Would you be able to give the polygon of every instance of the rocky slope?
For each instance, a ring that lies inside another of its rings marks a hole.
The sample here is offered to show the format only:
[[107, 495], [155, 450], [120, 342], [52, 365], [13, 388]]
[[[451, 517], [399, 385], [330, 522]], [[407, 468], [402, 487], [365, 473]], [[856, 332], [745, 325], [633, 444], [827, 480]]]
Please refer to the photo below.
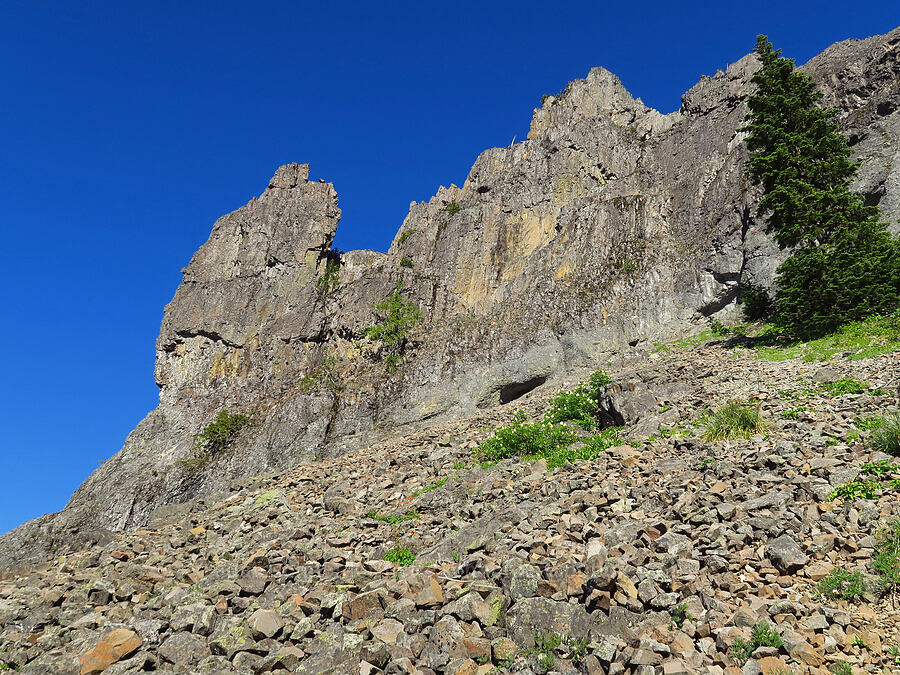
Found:
[[[427, 203], [413, 204], [388, 253], [354, 251], [340, 255], [330, 248], [340, 214], [332, 185], [310, 181], [307, 165], [281, 166], [261, 196], [216, 222], [208, 242], [195, 254], [164, 317], [157, 345], [156, 377], [161, 403], [131, 434], [122, 450], [91, 475], [61, 513], [44, 516], [0, 537], [0, 568], [41, 560], [48, 552], [106, 541], [113, 532], [147, 523], [159, 507], [226, 490], [231, 480], [361, 448], [396, 434], [488, 409], [599, 360], [618, 363], [651, 341], [734, 311], [742, 283], [751, 278], [768, 284], [780, 257], [751, 215], [755, 197], [745, 178], [741, 125], [755, 59], [749, 56], [686, 92], [681, 110], [665, 116], [635, 100], [612, 74], [598, 67], [535, 110], [528, 141], [482, 153], [462, 187], [443, 188]], [[863, 163], [859, 187], [894, 220], [899, 214], [897, 140], [900, 135], [900, 28], [886, 35], [834, 45], [807, 65], [835, 105]], [[398, 284], [426, 316], [399, 371], [388, 373], [378, 359], [380, 347], [362, 332], [375, 321], [373, 306]], [[258, 422], [234, 449], [201, 466], [183, 464], [194, 455], [193, 436], [221, 409], [255, 413]]]
[[[534, 416], [545, 407], [549, 392], [535, 390], [510, 404], [275, 475], [232, 481], [220, 496], [160, 510], [146, 527], [0, 581], [0, 662], [23, 673], [347, 673], [584, 673], [685, 674], [828, 673], [827, 667], [845, 661], [854, 673], [897, 672], [900, 666], [888, 650], [900, 644], [900, 614], [887, 597], [853, 603], [816, 597], [816, 583], [837, 568], [869, 574], [877, 528], [900, 517], [900, 491], [888, 489], [876, 499], [828, 501], [831, 490], [858, 475], [864, 462], [887, 460], [900, 473], [900, 461], [867, 450], [854, 423], [870, 415], [896, 409], [900, 352], [859, 361], [838, 357], [825, 367], [796, 360], [760, 362], [752, 352], [715, 342], [695, 348], [674, 348], [634, 361], [618, 372], [608, 390], [629, 423], [622, 436], [630, 440], [592, 461], [578, 461], [548, 472], [544, 462], [504, 461], [486, 468], [473, 462], [472, 448], [519, 409]], [[769, 431], [746, 441], [704, 442], [696, 424], [702, 410], [734, 398], [759, 401]], [[740, 666], [731, 647], [762, 619], [779, 632], [784, 646], [759, 648]], [[820, 384], [849, 376], [869, 383], [868, 393], [830, 396]], [[383, 559], [395, 547], [409, 548], [417, 559], [408, 567]]]

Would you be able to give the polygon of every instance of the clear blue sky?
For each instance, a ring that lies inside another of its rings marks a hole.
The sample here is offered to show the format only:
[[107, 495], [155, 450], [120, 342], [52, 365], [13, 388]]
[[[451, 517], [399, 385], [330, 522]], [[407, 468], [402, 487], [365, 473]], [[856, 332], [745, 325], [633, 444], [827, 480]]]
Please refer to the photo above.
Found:
[[680, 95], [704, 74], [711, 74], [752, 50], [757, 32], [765, 32], [785, 54], [803, 62], [834, 41], [886, 32], [900, 23], [896, 0], [862, 3], [797, 1], [777, 3], [587, 2], [269, 2], [56, 2], [5, 0], [0, 4], [0, 183], [3, 269], [6, 279], [0, 347], [0, 421], [0, 468], [5, 479], [0, 506], [0, 532], [45, 512], [59, 510], [87, 475], [120, 448], [128, 432], [157, 402], [153, 376], [154, 344], [162, 314], [194, 250], [207, 239], [213, 221], [260, 192], [279, 163], [310, 162], [313, 177], [334, 182], [344, 214], [336, 242], [339, 247], [386, 249], [413, 200], [428, 199], [441, 184], [461, 184], [479, 151], [525, 137], [533, 109], [544, 93], [556, 93], [598, 64], [618, 74], [632, 93], [665, 113], [680, 107]]

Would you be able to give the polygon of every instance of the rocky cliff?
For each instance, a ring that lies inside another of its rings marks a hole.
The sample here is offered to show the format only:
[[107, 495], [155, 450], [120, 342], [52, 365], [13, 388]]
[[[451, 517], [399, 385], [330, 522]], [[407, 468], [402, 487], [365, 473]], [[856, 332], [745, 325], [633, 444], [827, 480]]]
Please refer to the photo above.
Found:
[[[36, 560], [52, 550], [106, 540], [111, 532], [146, 523], [160, 507], [227, 490], [235, 480], [352, 450], [389, 436], [508, 402], [574, 368], [600, 363], [622, 364], [654, 340], [733, 312], [746, 279], [769, 284], [781, 256], [753, 217], [754, 192], [744, 175], [745, 151], [740, 128], [756, 60], [750, 55], [686, 92], [681, 110], [665, 116], [632, 97], [613, 74], [598, 67], [535, 111], [527, 141], [482, 153], [462, 187], [441, 188], [429, 202], [412, 205], [387, 254], [368, 251], [335, 252], [331, 247], [340, 214], [332, 184], [310, 181], [306, 164], [280, 167], [261, 196], [215, 223], [209, 240], [196, 252], [164, 317], [158, 342], [156, 374], [161, 403], [133, 431], [122, 450], [93, 473], [62, 512], [33, 520], [0, 538], [0, 568]], [[899, 28], [886, 35], [834, 45], [806, 65], [836, 107], [862, 166], [858, 186], [892, 223], [900, 217], [900, 48]], [[398, 284], [425, 316], [398, 371], [389, 373], [378, 359], [379, 346], [362, 333], [375, 319], [372, 307]], [[193, 436], [221, 409], [254, 413], [254, 422], [229, 449], [205, 463], [185, 463], [196, 454]]]

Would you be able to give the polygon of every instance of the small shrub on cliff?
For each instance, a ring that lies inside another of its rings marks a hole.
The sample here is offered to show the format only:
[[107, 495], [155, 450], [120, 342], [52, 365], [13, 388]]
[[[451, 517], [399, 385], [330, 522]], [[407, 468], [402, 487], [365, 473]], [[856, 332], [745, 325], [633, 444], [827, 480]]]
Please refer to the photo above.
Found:
[[337, 249], [333, 249], [328, 251], [323, 274], [315, 280], [315, 286], [317, 294], [323, 300], [332, 294], [339, 287], [340, 259], [341, 252]]
[[703, 437], [709, 441], [725, 440], [742, 438], [746, 439], [764, 431], [766, 426], [761, 416], [759, 407], [741, 404], [735, 400], [715, 410], [709, 420]]
[[251, 420], [250, 416], [241, 414], [231, 414], [223, 409], [216, 416], [213, 421], [194, 436], [195, 441], [193, 449], [210, 455], [214, 455], [226, 448], [242, 429], [249, 424]]
[[441, 209], [443, 211], [451, 215], [458, 213], [461, 209], [460, 205], [457, 200], [452, 200]]
[[407, 344], [409, 331], [423, 320], [421, 312], [415, 304], [407, 300], [401, 292], [403, 282], [399, 282], [392, 293], [383, 301], [375, 305], [374, 309], [379, 318], [376, 324], [366, 329], [365, 334], [369, 339], [381, 341], [384, 346], [385, 354], [384, 358], [387, 370], [392, 371], [399, 367]]

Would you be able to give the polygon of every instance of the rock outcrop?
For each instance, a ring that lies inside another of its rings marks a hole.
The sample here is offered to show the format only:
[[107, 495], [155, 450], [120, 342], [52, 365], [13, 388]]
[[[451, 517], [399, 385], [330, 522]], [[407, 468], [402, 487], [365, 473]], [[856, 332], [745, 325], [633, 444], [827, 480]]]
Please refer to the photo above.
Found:
[[[107, 540], [111, 532], [147, 523], [159, 508], [231, 489], [232, 481], [352, 450], [397, 433], [444, 421], [507, 402], [576, 368], [598, 363], [620, 364], [657, 339], [733, 312], [743, 281], [770, 282], [781, 256], [752, 214], [756, 196], [745, 177], [742, 126], [755, 58], [748, 56], [685, 93], [681, 110], [665, 116], [632, 97], [613, 74], [598, 67], [536, 110], [527, 141], [482, 153], [462, 187], [441, 188], [429, 202], [414, 204], [386, 255], [366, 250], [338, 254], [331, 246], [340, 213], [332, 184], [309, 181], [308, 165], [281, 166], [261, 196], [216, 222], [208, 242], [195, 254], [164, 317], [158, 342], [156, 374], [161, 403], [131, 434], [122, 450], [91, 475], [61, 513], [44, 516], [0, 537], [0, 568], [39, 560], [51, 550]], [[900, 28], [886, 35], [836, 44], [805, 66], [824, 88], [863, 164], [858, 185], [889, 219], [900, 216], [900, 112]], [[374, 321], [373, 306], [398, 285], [421, 308], [426, 320], [413, 334], [402, 368], [389, 373], [378, 360], [378, 347], [363, 332]], [[221, 409], [253, 413], [254, 425], [242, 432], [229, 451], [195, 463], [194, 435]]]

